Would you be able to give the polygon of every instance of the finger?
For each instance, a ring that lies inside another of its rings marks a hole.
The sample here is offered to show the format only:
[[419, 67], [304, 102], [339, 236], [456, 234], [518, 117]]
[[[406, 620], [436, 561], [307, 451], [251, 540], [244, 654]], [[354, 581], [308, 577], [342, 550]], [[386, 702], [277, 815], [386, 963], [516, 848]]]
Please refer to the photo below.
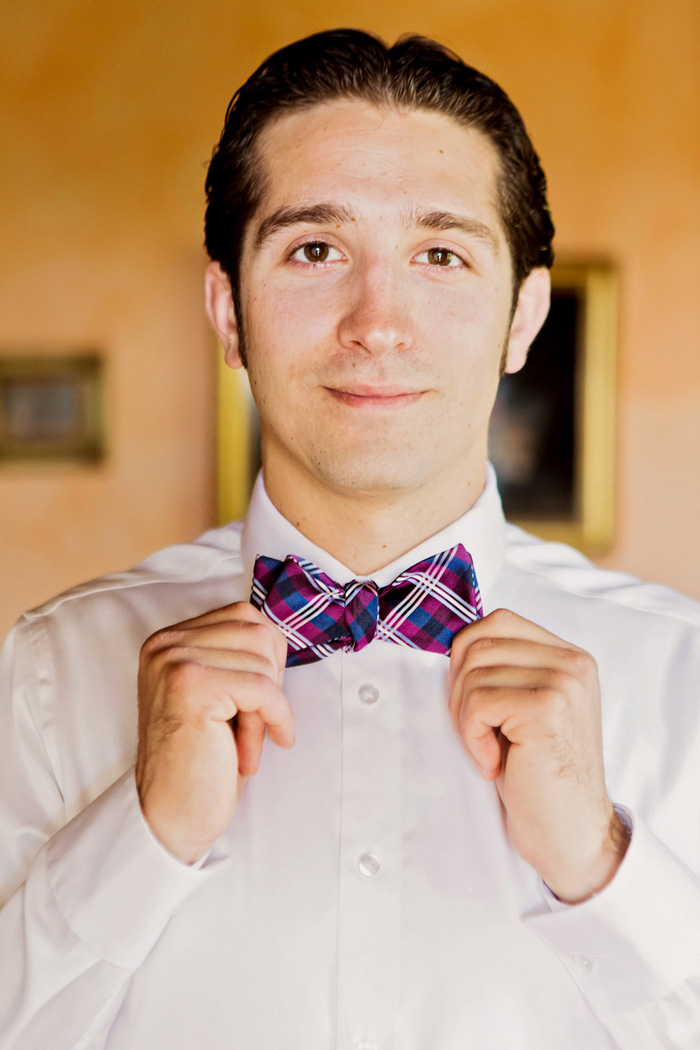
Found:
[[190, 627], [208, 627], [224, 629], [228, 625], [255, 634], [259, 627], [264, 627], [271, 637], [276, 664], [280, 670], [279, 682], [281, 686], [287, 655], [287, 641], [282, 629], [264, 613], [249, 602], [238, 602], [218, 610], [214, 610], [203, 616], [176, 626], [186, 629]]
[[266, 676], [277, 685], [278, 668], [269, 655], [253, 652], [245, 649], [217, 648], [206, 646], [184, 644], [164, 650], [154, 658], [151, 673], [164, 674], [168, 679], [172, 674], [171, 668], [192, 665], [205, 669], [209, 668], [252, 673]]
[[191, 661], [171, 665], [168, 676], [167, 689], [171, 714], [180, 722], [201, 725], [202, 721], [229, 721], [241, 711], [259, 713], [273, 742], [282, 747], [291, 747], [294, 742], [294, 720], [291, 708], [283, 693], [269, 675], [260, 672], [201, 664]]
[[466, 690], [481, 686], [511, 686], [529, 689], [548, 688], [564, 692], [589, 682], [598, 671], [594, 659], [581, 651], [520, 643], [499, 642], [482, 649], [482, 643], [468, 651], [462, 664], [451, 677], [449, 707]]
[[452, 647], [452, 656], [459, 658], [468, 647], [483, 638], [505, 638], [542, 643], [552, 646], [577, 649], [577, 647], [530, 621], [508, 609], [497, 609], [481, 619], [474, 621], [455, 636]]
[[560, 656], [566, 652], [577, 653], [592, 660], [585, 651], [508, 610], [499, 609], [480, 620], [476, 621], [458, 633], [453, 640], [450, 656], [450, 667], [448, 677], [448, 683], [451, 687], [457, 674], [469, 652], [475, 647], [478, 652], [500, 643], [519, 642], [525, 645], [546, 645]]
[[469, 644], [464, 652], [461, 664], [456, 670], [458, 674], [464, 670], [479, 667], [504, 665], [550, 668], [573, 671], [585, 662], [580, 659], [584, 652], [574, 647], [557, 646], [529, 640], [495, 637], [482, 637]]
[[234, 732], [238, 757], [238, 769], [240, 774], [246, 776], [253, 775], [258, 771], [266, 730], [265, 723], [257, 712], [246, 712], [240, 711], [234, 720]]
[[535, 740], [547, 742], [551, 748], [553, 741], [566, 739], [572, 729], [571, 706], [567, 701], [567, 694], [539, 677], [538, 672], [526, 671], [516, 684], [486, 684], [482, 682], [470, 690], [464, 690], [451, 712], [455, 728], [467, 749], [471, 751], [471, 739], [478, 740], [483, 736], [487, 727], [500, 732], [511, 744], [522, 745]]
[[217, 609], [211, 610], [196, 617], [189, 618], [171, 626], [175, 628], [186, 628], [239, 620], [249, 620], [250, 622], [267, 623], [272, 622], [258, 608], [248, 601], [238, 601]]
[[231, 698], [238, 712], [245, 714], [256, 712], [262, 721], [272, 741], [279, 746], [286, 748], [293, 746], [295, 738], [294, 731], [294, 717], [291, 707], [281, 691], [268, 677], [245, 673], [236, 673], [236, 680], [231, 686]]
[[[449, 709], [454, 721], [461, 698], [475, 689], [503, 687], [522, 690], [531, 695], [539, 691], [562, 697], [579, 695], [581, 689], [598, 694], [597, 676], [598, 672], [596, 661], [581, 649], [567, 649], [526, 643], [501, 641], [485, 645], [483, 640], [466, 653], [461, 667], [454, 669], [450, 679]], [[498, 659], [509, 662], [498, 663]]]
[[518, 689], [530, 694], [538, 690], [559, 691], [563, 694], [570, 684], [566, 675], [559, 670], [546, 667], [533, 667], [505, 664], [471, 668], [457, 679], [452, 692], [457, 697], [468, 697], [474, 690], [505, 688], [517, 694]]
[[271, 629], [273, 625], [241, 620], [220, 622], [199, 627], [176, 629], [166, 632], [166, 641], [170, 640], [170, 644], [175, 645], [193, 646], [216, 649], [228, 649], [232, 651], [246, 651], [264, 656], [278, 669], [280, 665], [279, 654], [275, 644], [275, 636]]
[[554, 697], [555, 693], [565, 697], [576, 684], [566, 673], [556, 668], [546, 667], [532, 667], [506, 664], [471, 668], [460, 673], [453, 684], [448, 703], [448, 709], [456, 725], [460, 706], [471, 701], [472, 696], [478, 691], [492, 703], [500, 695], [497, 691], [506, 689], [513, 698], [513, 703], [518, 703], [520, 712], [526, 703], [533, 707], [532, 701], [537, 695]]
[[458, 727], [459, 736], [465, 749], [474, 761], [482, 777], [487, 780], [494, 780], [500, 775], [503, 755], [500, 743], [495, 728], [486, 721], [466, 715], [466, 704], [461, 708], [465, 715]]
[[284, 670], [287, 654], [287, 640], [281, 628], [263, 612], [249, 602], [238, 602], [218, 610], [214, 610], [202, 618], [213, 624], [231, 622], [242, 622], [248, 624], [260, 624], [267, 628], [272, 637], [278, 664]]
[[454, 716], [455, 727], [465, 749], [477, 765], [482, 776], [489, 780], [497, 779], [503, 769], [510, 744], [522, 744], [528, 735], [527, 727], [532, 725], [539, 712], [541, 701], [537, 689], [516, 689], [509, 687], [483, 687], [464, 697]]
[[247, 651], [266, 656], [274, 666], [276, 676], [280, 685], [286, 661], [287, 647], [286, 639], [279, 628], [261, 614], [255, 620], [243, 618], [242, 612], [237, 619], [212, 619], [208, 622], [187, 621], [162, 630], [149, 638], [144, 646], [146, 655], [160, 652], [182, 646], [218, 649], [230, 649], [234, 651]]

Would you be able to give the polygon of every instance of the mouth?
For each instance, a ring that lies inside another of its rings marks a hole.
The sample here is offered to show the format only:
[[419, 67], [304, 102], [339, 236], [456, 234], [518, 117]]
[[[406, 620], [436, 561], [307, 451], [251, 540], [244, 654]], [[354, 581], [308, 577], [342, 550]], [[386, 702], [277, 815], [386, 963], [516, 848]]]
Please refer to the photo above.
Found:
[[427, 392], [423, 390], [409, 390], [398, 386], [363, 384], [353, 384], [343, 388], [324, 387], [335, 400], [351, 407], [362, 408], [398, 409], [415, 403]]

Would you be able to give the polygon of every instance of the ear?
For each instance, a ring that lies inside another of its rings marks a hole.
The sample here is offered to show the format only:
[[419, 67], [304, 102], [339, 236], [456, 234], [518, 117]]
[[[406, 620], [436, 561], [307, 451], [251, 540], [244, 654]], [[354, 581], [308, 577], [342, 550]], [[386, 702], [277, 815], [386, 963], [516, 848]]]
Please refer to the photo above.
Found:
[[536, 268], [526, 277], [521, 286], [515, 311], [510, 328], [508, 346], [504, 371], [510, 373], [516, 372], [524, 366], [530, 346], [545, 320], [549, 310], [551, 286], [549, 270], [545, 268]]
[[238, 368], [244, 366], [239, 354], [239, 338], [229, 278], [217, 262], [211, 262], [207, 268], [205, 276], [205, 304], [208, 317], [223, 347], [227, 365], [232, 368]]

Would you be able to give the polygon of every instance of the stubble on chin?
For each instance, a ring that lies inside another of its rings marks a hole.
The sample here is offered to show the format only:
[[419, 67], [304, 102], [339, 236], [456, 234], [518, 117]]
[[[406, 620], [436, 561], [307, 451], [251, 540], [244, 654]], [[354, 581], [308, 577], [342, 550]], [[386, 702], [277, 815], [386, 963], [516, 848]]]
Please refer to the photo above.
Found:
[[310, 452], [309, 461], [312, 472], [324, 486], [339, 493], [389, 498], [418, 488], [427, 482], [434, 469], [434, 448], [428, 447], [425, 436], [417, 443], [389, 441], [373, 434], [363, 441], [355, 441], [352, 446], [341, 438], [334, 443], [323, 442]]

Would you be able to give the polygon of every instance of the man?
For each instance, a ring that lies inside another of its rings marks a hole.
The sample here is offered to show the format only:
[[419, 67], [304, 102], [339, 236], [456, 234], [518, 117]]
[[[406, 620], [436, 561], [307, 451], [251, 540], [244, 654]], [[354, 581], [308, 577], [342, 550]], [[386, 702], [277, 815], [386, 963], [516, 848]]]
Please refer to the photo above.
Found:
[[487, 453], [487, 425], [500, 373], [519, 369], [548, 309], [551, 231], [542, 173], [519, 117], [498, 87], [429, 40], [409, 38], [389, 49], [365, 33], [321, 33], [272, 55], [237, 94], [208, 174], [207, 309], [232, 367], [246, 366], [261, 419], [264, 464], [246, 521], [157, 554], [132, 571], [78, 587], [21, 620], [4, 649], [2, 817], [7, 905], [3, 910], [2, 1046], [29, 1048], [361, 1048], [367, 1050], [686, 1048], [700, 1045], [700, 843], [697, 796], [700, 613], [696, 604], [665, 589], [594, 569], [580, 554], [505, 526]]

